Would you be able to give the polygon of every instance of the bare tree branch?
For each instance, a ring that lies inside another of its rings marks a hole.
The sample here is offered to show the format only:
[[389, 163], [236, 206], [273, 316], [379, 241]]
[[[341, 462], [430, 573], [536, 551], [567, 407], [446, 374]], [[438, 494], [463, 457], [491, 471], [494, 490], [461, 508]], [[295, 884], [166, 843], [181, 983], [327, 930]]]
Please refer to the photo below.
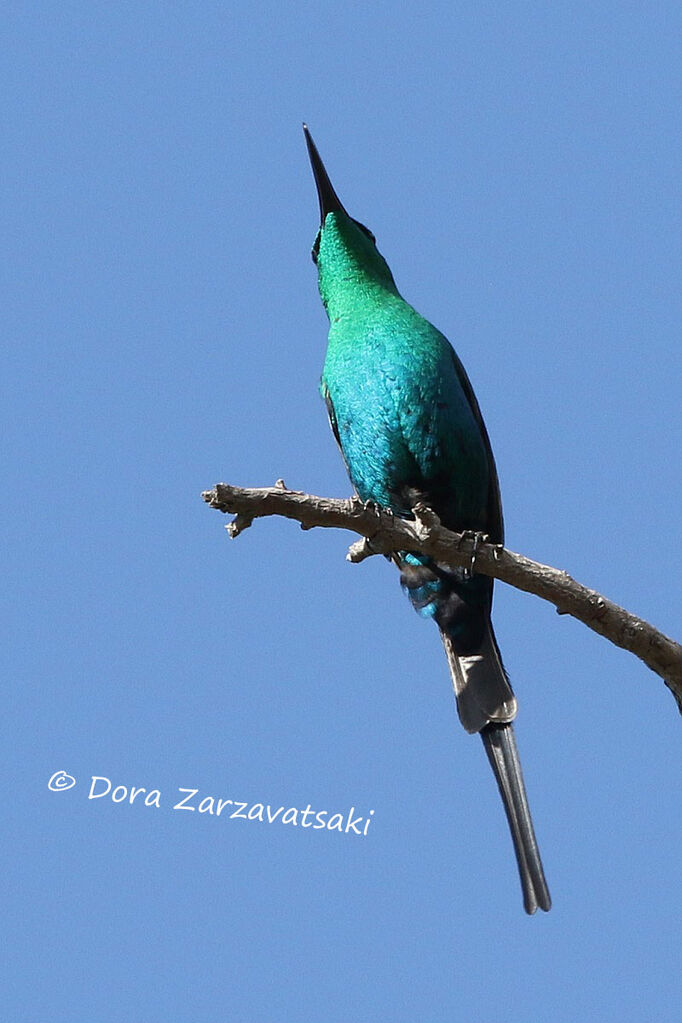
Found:
[[487, 543], [471, 534], [458, 534], [444, 528], [435, 514], [424, 506], [416, 507], [414, 520], [405, 520], [384, 509], [366, 505], [356, 497], [345, 500], [323, 498], [287, 489], [283, 481], [270, 488], [240, 488], [221, 483], [201, 496], [211, 507], [237, 516], [227, 527], [230, 536], [235, 537], [259, 517], [278, 515], [298, 521], [302, 528], [325, 527], [344, 528], [363, 537], [351, 545], [347, 557], [355, 563], [372, 554], [387, 554], [393, 551], [420, 552], [450, 566], [471, 566], [474, 560], [477, 572], [491, 576], [554, 604], [559, 614], [571, 615], [608, 640], [634, 654], [663, 679], [672, 692], [682, 713], [682, 646], [660, 632], [648, 623], [572, 579], [567, 573], [533, 561], [500, 546]]

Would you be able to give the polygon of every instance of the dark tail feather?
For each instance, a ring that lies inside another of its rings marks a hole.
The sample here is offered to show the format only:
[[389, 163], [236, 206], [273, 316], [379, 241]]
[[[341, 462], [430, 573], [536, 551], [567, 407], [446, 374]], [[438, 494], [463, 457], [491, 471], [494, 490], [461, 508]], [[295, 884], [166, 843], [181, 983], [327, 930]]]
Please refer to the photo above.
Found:
[[537, 908], [547, 911], [551, 908], [551, 900], [544, 874], [527, 800], [519, 758], [512, 724], [488, 724], [480, 733], [502, 797], [514, 845], [523, 892], [524, 906], [527, 914], [534, 914]]
[[456, 697], [458, 714], [463, 727], [470, 733], [480, 732], [488, 723], [510, 723], [517, 714], [517, 703], [502, 662], [490, 619], [486, 613], [486, 620], [480, 642], [473, 651], [463, 655], [458, 649], [455, 640], [441, 629], [441, 636], [448, 661]]
[[515, 849], [526, 912], [532, 915], [539, 908], [548, 911], [551, 905], [527, 800], [512, 724], [517, 712], [516, 700], [504, 667], [490, 619], [492, 580], [446, 569], [422, 555], [405, 554], [394, 558], [401, 569], [401, 582], [416, 610], [423, 616], [434, 618], [439, 627], [451, 674], [460, 722], [469, 733], [480, 733], [502, 797]]

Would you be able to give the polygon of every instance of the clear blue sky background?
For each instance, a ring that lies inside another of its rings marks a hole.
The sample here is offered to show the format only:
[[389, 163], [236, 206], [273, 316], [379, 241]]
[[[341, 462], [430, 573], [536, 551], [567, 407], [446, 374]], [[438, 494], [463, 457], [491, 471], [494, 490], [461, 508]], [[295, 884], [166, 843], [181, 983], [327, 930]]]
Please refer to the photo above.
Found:
[[[2, 17], [2, 259], [4, 510], [5, 849], [3, 1020], [24, 1021], [480, 1021], [679, 1019], [682, 723], [668, 690], [643, 665], [536, 599], [499, 586], [494, 621], [519, 700], [518, 738], [555, 907], [548, 916], [525, 917], [504, 816], [481, 745], [459, 728], [438, 634], [412, 612], [390, 567], [378, 558], [354, 568], [343, 561], [350, 536], [270, 519], [233, 542], [199, 494], [219, 480], [262, 486], [282, 476], [291, 487], [342, 497], [350, 492], [317, 389], [327, 330], [309, 252], [317, 229], [317, 202], [299, 124], [307, 119], [344, 202], [375, 233], [405, 296], [452, 338], [476, 388], [498, 459], [510, 547], [564, 569], [681, 639], [680, 188], [680, 11], [678, 3], [428, 3], [400, 10], [393, 4], [151, 3], [9, 3]], [[367, 837], [171, 810], [180, 786], [232, 800], [374, 816]], [[161, 807], [87, 798], [92, 775], [160, 792]], [[59, 769], [77, 778], [74, 789], [51, 793], [47, 780]]]

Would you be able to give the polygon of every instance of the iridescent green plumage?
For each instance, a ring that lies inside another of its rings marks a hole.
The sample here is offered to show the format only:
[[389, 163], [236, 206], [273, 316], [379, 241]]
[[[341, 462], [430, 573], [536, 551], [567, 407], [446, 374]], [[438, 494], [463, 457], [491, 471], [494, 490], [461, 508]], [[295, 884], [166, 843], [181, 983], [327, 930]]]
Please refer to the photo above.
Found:
[[[348, 215], [332, 187], [309, 133], [304, 129], [320, 199], [321, 227], [312, 253], [317, 264], [320, 293], [330, 320], [329, 341], [321, 385], [334, 433], [358, 496], [409, 517], [418, 501], [429, 505], [449, 529], [483, 532], [495, 542], [503, 541], [503, 524], [496, 469], [487, 433], [470, 382], [449, 341], [400, 296], [388, 265], [379, 252], [371, 232]], [[512, 833], [528, 912], [551, 907], [526, 800], [511, 723], [516, 713], [516, 702], [503, 667], [491, 625], [492, 579], [446, 568], [419, 556], [396, 555], [402, 582], [419, 613], [434, 618], [440, 629], [454, 682], [460, 717], [467, 731], [480, 731], [503, 798]]]
[[386, 265], [372, 241], [344, 212], [328, 213], [321, 236], [317, 261], [321, 294], [330, 318], [329, 342], [322, 380], [323, 391], [334, 410], [340, 442], [352, 480], [360, 496], [405, 514], [411, 510], [403, 495], [405, 486], [429, 491], [435, 509], [452, 528], [488, 528], [499, 535], [502, 521], [488, 521], [489, 494], [492, 482], [491, 457], [467, 392], [468, 382], [448, 340], [400, 297]]

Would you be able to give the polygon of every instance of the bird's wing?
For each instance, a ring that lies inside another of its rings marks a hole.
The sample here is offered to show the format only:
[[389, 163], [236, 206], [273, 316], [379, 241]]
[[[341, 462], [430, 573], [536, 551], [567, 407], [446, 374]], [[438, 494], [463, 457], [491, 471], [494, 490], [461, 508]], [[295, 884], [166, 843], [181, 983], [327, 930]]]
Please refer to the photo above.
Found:
[[324, 380], [320, 384], [320, 390], [326, 406], [330, 425], [334, 437], [342, 456], [347, 473], [357, 493], [357, 488], [347, 459], [341, 443], [337, 419], [331, 396]]
[[496, 466], [488, 434], [474, 391], [464, 368], [455, 351], [451, 349], [454, 368], [459, 381], [473, 414], [480, 431], [484, 444], [487, 456], [490, 480], [487, 507], [487, 531], [492, 541], [496, 543], [504, 543], [504, 529], [499, 482]]
[[336, 442], [343, 456], [343, 451], [341, 443], [336, 415], [329, 391], [324, 381], [322, 381], [320, 388], [327, 410], [329, 422]]

